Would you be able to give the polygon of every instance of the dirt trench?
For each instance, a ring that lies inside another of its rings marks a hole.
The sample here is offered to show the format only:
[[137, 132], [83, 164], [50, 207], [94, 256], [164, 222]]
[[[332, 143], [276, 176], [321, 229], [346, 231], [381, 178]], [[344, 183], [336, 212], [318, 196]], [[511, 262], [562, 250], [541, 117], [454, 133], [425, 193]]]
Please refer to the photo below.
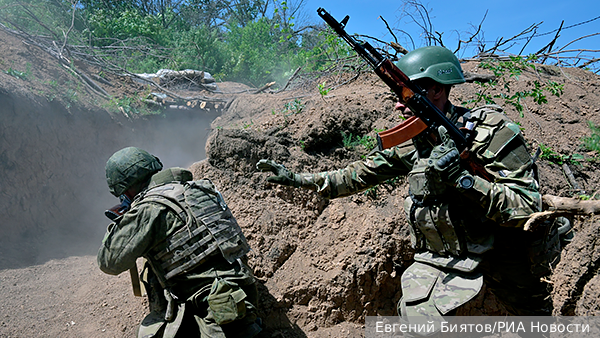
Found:
[[[30, 79], [17, 79], [0, 71], [0, 184], [1, 188], [0, 257], [0, 337], [133, 337], [146, 310], [146, 300], [132, 296], [128, 274], [116, 277], [101, 274], [94, 260], [107, 223], [103, 211], [117, 202], [107, 191], [104, 175], [104, 162], [113, 152], [127, 145], [139, 146], [158, 156], [166, 167], [175, 166], [189, 167], [197, 178], [209, 177], [219, 187], [251, 244], [250, 262], [258, 279], [261, 298], [259, 308], [271, 337], [362, 337], [365, 315], [395, 315], [400, 292], [399, 278], [412, 259], [402, 205], [408, 187], [402, 178], [364, 194], [328, 201], [311, 192], [267, 184], [266, 174], [255, 171], [255, 163], [262, 158], [271, 158], [296, 171], [312, 172], [338, 169], [368, 153], [362, 146], [345, 147], [344, 136], [374, 135], [374, 130], [390, 128], [400, 122], [393, 110], [395, 98], [373, 74], [365, 74], [322, 97], [310, 83], [280, 93], [236, 94], [224, 114], [205, 114], [192, 111], [170, 111], [165, 115], [130, 119], [99, 106], [92, 94], [75, 102], [50, 98], [48, 80], [67, 85], [70, 76], [40, 51], [0, 33], [3, 63], [24, 70], [27, 63], [34, 65]], [[549, 96], [545, 106], [527, 102], [527, 110], [521, 114], [509, 105], [505, 109], [510, 118], [518, 122], [532, 151], [542, 143], [563, 156], [581, 152], [581, 136], [590, 135], [588, 121], [600, 124], [600, 77], [580, 69], [554, 69], [545, 73], [526, 72], [510, 84], [514, 91], [533, 87], [536, 80], [553, 80], [565, 85], [562, 97]], [[547, 280], [554, 290], [552, 296], [556, 315], [600, 315], [598, 226], [595, 217], [575, 217], [577, 236], [565, 249], [553, 273]], [[541, 192], [564, 196], [575, 192], [563, 175], [561, 165], [539, 159]], [[591, 195], [598, 190], [600, 179], [598, 161], [583, 161], [580, 165], [569, 164], [581, 189]], [[483, 292], [464, 315], [500, 315], [504, 313], [489, 292]], [[111, 95], [134, 95], [144, 88], [127, 80], [112, 78]], [[473, 98], [481, 88], [470, 83], [453, 89], [452, 99], [456, 104]], [[472, 62], [462, 65], [468, 71], [485, 72]], [[228, 84], [231, 91], [243, 92], [244, 85]]]
[[68, 111], [62, 104], [0, 91], [2, 121], [0, 132], [1, 137], [0, 156], [2, 200], [0, 213], [4, 216], [0, 241], [0, 269], [13, 268], [42, 263], [50, 259], [62, 258], [75, 255], [94, 254], [103, 236], [108, 219], [104, 219], [103, 210], [119, 202], [108, 193], [104, 172], [104, 165], [111, 154], [125, 146], [138, 146], [157, 154], [162, 154], [161, 159], [165, 166], [179, 166], [186, 167], [192, 164], [194, 159], [201, 159], [205, 157], [204, 145], [209, 132], [208, 128], [216, 115], [194, 112], [167, 111], [165, 116], [150, 116], [132, 121], [125, 118], [116, 119], [103, 110], [90, 110], [71, 107]]

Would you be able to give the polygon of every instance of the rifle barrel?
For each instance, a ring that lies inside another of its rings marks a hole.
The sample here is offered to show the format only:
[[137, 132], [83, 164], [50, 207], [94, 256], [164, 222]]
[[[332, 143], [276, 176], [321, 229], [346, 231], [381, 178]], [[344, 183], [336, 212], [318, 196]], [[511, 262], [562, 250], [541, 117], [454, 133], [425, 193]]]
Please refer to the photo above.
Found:
[[440, 125], [445, 127], [449, 135], [454, 141], [457, 147], [461, 151], [468, 147], [469, 143], [463, 132], [462, 132], [425, 96], [423, 90], [387, 58], [383, 56], [367, 42], [361, 43], [347, 34], [344, 27], [349, 18], [348, 15], [342, 20], [343, 25], [335, 19], [324, 8], [317, 8], [318, 15], [368, 63], [373, 68], [375, 72], [390, 88], [413, 112], [418, 117], [429, 127], [430, 132], [437, 134], [437, 129]]

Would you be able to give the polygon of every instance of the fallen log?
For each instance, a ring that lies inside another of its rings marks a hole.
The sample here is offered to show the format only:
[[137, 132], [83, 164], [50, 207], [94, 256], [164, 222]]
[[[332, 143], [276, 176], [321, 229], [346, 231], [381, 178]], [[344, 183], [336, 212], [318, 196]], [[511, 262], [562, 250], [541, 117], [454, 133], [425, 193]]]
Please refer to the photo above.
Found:
[[253, 94], [257, 94], [262, 92], [274, 85], [277, 82], [271, 82], [264, 85], [264, 86], [254, 91]]
[[524, 230], [529, 231], [534, 230], [540, 223], [560, 216], [571, 215], [591, 215], [600, 213], [600, 200], [583, 200], [575, 198], [562, 197], [551, 195], [543, 195], [542, 198], [543, 207], [544, 211], [535, 213], [532, 214], [524, 226]]

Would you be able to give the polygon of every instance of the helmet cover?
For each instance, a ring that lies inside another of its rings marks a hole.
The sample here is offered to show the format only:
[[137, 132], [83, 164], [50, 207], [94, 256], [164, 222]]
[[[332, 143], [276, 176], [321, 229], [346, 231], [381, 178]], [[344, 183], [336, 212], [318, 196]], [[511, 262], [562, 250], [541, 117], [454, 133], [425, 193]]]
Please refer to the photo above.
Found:
[[162, 164], [159, 159], [146, 151], [135, 147], [128, 147], [118, 151], [111, 156], [108, 160], [105, 168], [107, 181], [111, 194], [117, 197], [121, 195], [134, 185], [145, 180], [163, 168]]

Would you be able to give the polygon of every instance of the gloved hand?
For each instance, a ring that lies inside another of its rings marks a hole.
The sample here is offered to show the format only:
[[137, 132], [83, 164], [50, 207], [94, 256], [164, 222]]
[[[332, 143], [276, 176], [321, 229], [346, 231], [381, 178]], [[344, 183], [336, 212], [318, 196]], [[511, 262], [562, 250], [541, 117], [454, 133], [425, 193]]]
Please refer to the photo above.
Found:
[[452, 186], [457, 186], [459, 178], [469, 174], [467, 170], [463, 169], [460, 162], [460, 154], [453, 140], [447, 135], [447, 131], [445, 127], [441, 126], [437, 129], [442, 143], [434, 147], [430, 155], [428, 162], [431, 174], [439, 180]]
[[257, 170], [264, 172], [270, 171], [277, 176], [271, 176], [267, 178], [267, 182], [283, 185], [290, 186], [298, 188], [303, 186], [303, 180], [301, 176], [290, 171], [282, 165], [268, 159], [261, 159], [256, 165]]

